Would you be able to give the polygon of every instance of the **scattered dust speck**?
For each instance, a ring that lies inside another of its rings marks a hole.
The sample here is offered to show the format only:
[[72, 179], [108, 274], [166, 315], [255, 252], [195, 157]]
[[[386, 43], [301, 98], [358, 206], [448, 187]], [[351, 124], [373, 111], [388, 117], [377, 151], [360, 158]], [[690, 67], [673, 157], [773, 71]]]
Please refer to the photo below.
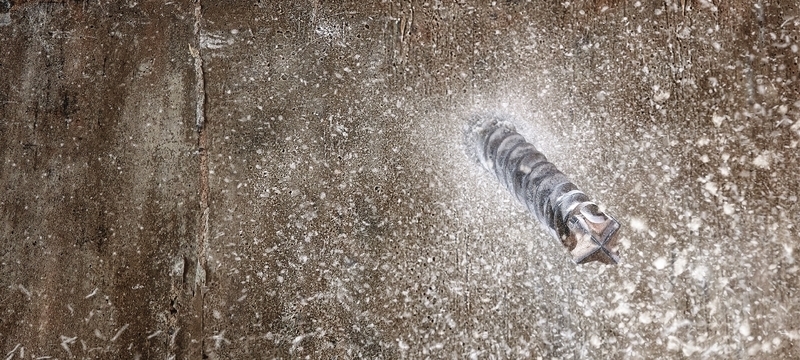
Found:
[[668, 264], [668, 262], [666, 258], [664, 257], [658, 257], [653, 263], [653, 265], [656, 269], [661, 270], [665, 268]]
[[760, 168], [765, 169], [769, 168], [771, 160], [771, 156], [768, 152], [764, 152], [756, 157], [753, 161], [754, 165]]
[[645, 231], [649, 228], [645, 221], [639, 218], [630, 218], [630, 226], [633, 230], [638, 231]]

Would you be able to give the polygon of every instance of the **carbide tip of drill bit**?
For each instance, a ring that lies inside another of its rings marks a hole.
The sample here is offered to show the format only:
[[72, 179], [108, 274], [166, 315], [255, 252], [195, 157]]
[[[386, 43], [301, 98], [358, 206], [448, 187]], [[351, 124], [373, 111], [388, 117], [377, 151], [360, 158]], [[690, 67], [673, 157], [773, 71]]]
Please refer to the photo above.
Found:
[[567, 225], [570, 231], [569, 240], [565, 243], [573, 243], [574, 247], [570, 251], [574, 261], [579, 264], [583, 264], [594, 261], [598, 261], [607, 264], [618, 264], [620, 259], [617, 249], [617, 239], [619, 234], [620, 224], [613, 218], [600, 211], [594, 203], [583, 203], [570, 214]]

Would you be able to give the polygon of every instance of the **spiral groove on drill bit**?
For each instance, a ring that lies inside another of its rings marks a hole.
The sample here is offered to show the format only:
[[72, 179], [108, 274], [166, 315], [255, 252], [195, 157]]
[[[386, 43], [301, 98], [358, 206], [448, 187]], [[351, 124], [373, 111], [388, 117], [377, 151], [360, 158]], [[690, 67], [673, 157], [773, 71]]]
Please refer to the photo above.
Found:
[[521, 135], [511, 123], [496, 117], [477, 117], [474, 124], [466, 133], [468, 151], [485, 169], [494, 174], [501, 183], [539, 220], [541, 224], [569, 250], [574, 261], [579, 264], [595, 261], [614, 265], [620, 261], [616, 250], [619, 223], [612, 217], [604, 213], [538, 150]]

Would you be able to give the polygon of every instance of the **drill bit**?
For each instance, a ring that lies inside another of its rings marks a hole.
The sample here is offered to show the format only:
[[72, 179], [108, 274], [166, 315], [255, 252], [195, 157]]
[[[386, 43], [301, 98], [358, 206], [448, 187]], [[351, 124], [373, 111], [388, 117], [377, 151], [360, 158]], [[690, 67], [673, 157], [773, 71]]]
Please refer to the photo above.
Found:
[[479, 116], [474, 125], [466, 131], [468, 153], [499, 180], [539, 221], [546, 229], [568, 249], [574, 262], [580, 264], [597, 261], [607, 264], [616, 264], [620, 261], [617, 249], [617, 240], [620, 224], [612, 217], [603, 212], [540, 152], [520, 134], [512, 124], [499, 118], [490, 116]]

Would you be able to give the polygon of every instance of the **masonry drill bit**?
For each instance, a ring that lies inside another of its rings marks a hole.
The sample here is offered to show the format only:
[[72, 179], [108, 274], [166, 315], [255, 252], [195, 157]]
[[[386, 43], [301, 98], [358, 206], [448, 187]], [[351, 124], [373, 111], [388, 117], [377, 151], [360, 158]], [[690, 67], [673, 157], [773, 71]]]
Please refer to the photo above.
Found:
[[604, 213], [539, 151], [521, 135], [511, 123], [495, 117], [483, 116], [476, 119], [475, 124], [466, 132], [468, 151], [484, 168], [495, 175], [498, 179], [540, 222], [548, 231], [566, 247], [577, 264], [597, 261], [607, 264], [615, 264], [619, 262], [619, 256], [617, 252], [617, 237], [620, 224], [612, 217]]

